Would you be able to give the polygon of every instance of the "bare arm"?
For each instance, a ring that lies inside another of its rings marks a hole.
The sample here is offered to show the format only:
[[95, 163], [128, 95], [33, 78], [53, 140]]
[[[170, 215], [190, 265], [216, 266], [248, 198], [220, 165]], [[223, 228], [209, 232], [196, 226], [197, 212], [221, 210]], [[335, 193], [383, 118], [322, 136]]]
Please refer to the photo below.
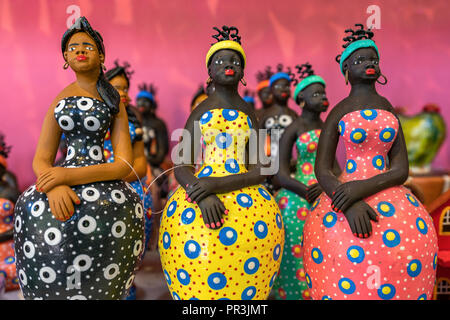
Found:
[[52, 103], [45, 116], [37, 146], [32, 166], [36, 177], [38, 177], [46, 170], [53, 167], [53, 165], [58, 149], [59, 144], [61, 137], [62, 132], [54, 116], [54, 109], [59, 100], [58, 96]]
[[[71, 168], [51, 167], [51, 164], [48, 169], [42, 169], [36, 185], [37, 189], [46, 193], [55, 187], [61, 185], [71, 186], [85, 184], [100, 181], [118, 180], [122, 179], [130, 173], [131, 169], [129, 166], [133, 160], [129, 131], [128, 130], [128, 120], [124, 105], [120, 104], [119, 108], [119, 112], [115, 117], [111, 130], [111, 140], [116, 160], [112, 163], [107, 163], [77, 168]], [[50, 150], [44, 159], [53, 162], [57, 151], [50, 152]], [[57, 143], [55, 138], [51, 143]], [[42, 164], [39, 169], [43, 168]], [[46, 126], [44, 125], [44, 131]]]
[[339, 138], [339, 133], [337, 129], [337, 125], [339, 120], [338, 113], [334, 110], [339, 107], [335, 107], [327, 118], [326, 120], [320, 136], [317, 153], [315, 169], [315, 175], [323, 191], [331, 198], [333, 193], [341, 183], [335, 173], [335, 156]]
[[[132, 171], [123, 179], [126, 180], [124, 181], [131, 182], [142, 179], [146, 175], [147, 171], [147, 163], [144, 151], [144, 145], [143, 141], [137, 141], [133, 144], [132, 148], [133, 154], [133, 167], [134, 171]], [[137, 173], [138, 177], [136, 175]]]

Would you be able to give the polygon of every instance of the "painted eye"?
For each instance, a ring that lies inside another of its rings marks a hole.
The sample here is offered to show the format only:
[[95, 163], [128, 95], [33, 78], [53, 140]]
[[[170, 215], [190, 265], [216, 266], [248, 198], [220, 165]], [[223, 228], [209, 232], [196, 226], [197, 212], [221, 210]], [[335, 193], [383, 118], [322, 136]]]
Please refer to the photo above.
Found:
[[214, 62], [219, 65], [223, 64], [223, 60], [221, 59], [217, 60]]
[[379, 61], [378, 60], [374, 60], [373, 63], [373, 64], [378, 65], [379, 63]]
[[67, 50], [70, 52], [75, 50], [75, 47], [71, 47]]
[[88, 46], [87, 48], [86, 46], [86, 50], [93, 51], [94, 50], [93, 47]]
[[239, 66], [240, 64], [240, 62], [238, 61], [233, 61], [233, 64]]
[[319, 95], [319, 93], [315, 93], [314, 92], [313, 97], [318, 97]]

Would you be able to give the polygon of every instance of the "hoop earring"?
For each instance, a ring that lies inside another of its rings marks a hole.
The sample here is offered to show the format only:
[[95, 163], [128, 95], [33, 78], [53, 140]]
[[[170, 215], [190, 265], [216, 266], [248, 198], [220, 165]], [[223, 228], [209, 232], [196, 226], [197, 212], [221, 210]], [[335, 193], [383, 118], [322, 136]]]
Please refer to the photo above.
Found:
[[301, 108], [304, 108], [305, 104], [306, 104], [304, 100], [299, 104], [300, 109]]
[[382, 74], [379, 74], [381, 75], [379, 76], [384, 78], [384, 82], [380, 82], [378, 78], [376, 82], [380, 84], [381, 85], [386, 85], [388, 81], [386, 77]]
[[102, 70], [105, 71], [107, 70], [105, 65], [102, 63], [101, 66]]
[[67, 62], [63, 65], [63, 69], [65, 70], [68, 69], [69, 65]]
[[207, 85], [209, 85], [213, 82], [212, 81], [211, 77], [209, 77], [206, 82]]
[[243, 77], [240, 81], [241, 82], [243, 86], [247, 86], [247, 83]]
[[348, 70], [346, 70], [345, 75], [345, 82], [347, 86], [348, 84], [348, 78], [349, 74], [348, 76]]

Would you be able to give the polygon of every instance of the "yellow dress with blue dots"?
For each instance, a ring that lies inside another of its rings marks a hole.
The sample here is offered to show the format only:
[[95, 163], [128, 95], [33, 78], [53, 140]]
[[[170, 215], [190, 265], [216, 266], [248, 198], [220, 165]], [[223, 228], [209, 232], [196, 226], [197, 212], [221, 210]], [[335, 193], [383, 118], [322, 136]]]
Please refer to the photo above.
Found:
[[[193, 300], [262, 300], [267, 298], [279, 270], [284, 243], [284, 231], [282, 219], [278, 206], [269, 192], [262, 185], [255, 185], [230, 192], [217, 195], [229, 211], [228, 215], [223, 215], [224, 223], [222, 228], [215, 230], [206, 228], [198, 205], [186, 201], [186, 191], [180, 187], [167, 202], [161, 219], [159, 247], [163, 271], [170, 291], [174, 299]], [[204, 113], [200, 120], [200, 126], [205, 146], [205, 152], [203, 164], [196, 174], [197, 177], [219, 177], [247, 172], [244, 162], [245, 156], [245, 147], [249, 139], [252, 126], [250, 118], [244, 113], [238, 110], [217, 108]]]

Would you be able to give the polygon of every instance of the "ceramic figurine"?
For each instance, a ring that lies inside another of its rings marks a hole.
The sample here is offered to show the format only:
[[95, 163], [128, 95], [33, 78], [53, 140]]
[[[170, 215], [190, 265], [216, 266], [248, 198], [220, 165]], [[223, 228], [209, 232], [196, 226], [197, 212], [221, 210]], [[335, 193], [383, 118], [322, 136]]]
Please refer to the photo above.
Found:
[[252, 109], [255, 109], [255, 104], [254, 93], [249, 90], [245, 90], [244, 93], [243, 100], [247, 102], [249, 104]]
[[[65, 62], [64, 69], [70, 68], [75, 72], [76, 80], [61, 91], [51, 105], [45, 117], [33, 162], [33, 168], [38, 180], [20, 196], [15, 207], [14, 238], [19, 282], [25, 299], [123, 299], [127, 294], [133, 282], [136, 269], [144, 248], [144, 211], [138, 195], [130, 185], [122, 180], [130, 174], [133, 156], [128, 129], [127, 113], [118, 93], [105, 78], [103, 71], [104, 67], [105, 51], [101, 35], [92, 28], [85, 17], [81, 17], [63, 34], [61, 47]], [[52, 167], [62, 132], [65, 136], [68, 149], [66, 158], [60, 167]], [[115, 162], [106, 164], [103, 152], [104, 136], [110, 127]]]
[[421, 113], [413, 116], [409, 116], [400, 114], [399, 118], [404, 132], [406, 145], [407, 146], [409, 163], [413, 173], [423, 173], [431, 171], [431, 163], [434, 159], [445, 139], [446, 135], [446, 125], [438, 106], [434, 104], [426, 104]]
[[[347, 29], [348, 36], [344, 38], [344, 50], [338, 59], [342, 73], [351, 85], [350, 95], [337, 104], [330, 112], [323, 127], [318, 147], [315, 170], [316, 176], [324, 193], [314, 202], [304, 227], [303, 249], [307, 283], [313, 299], [384, 299], [428, 299], [432, 297], [436, 271], [437, 239], [432, 219], [421, 203], [402, 185], [408, 177], [408, 158], [401, 126], [389, 101], [377, 93], [375, 83], [385, 84], [388, 80], [382, 75], [379, 63], [380, 56], [377, 46], [372, 39], [374, 32], [364, 30], [363, 24], [358, 24], [356, 30]], [[347, 159], [343, 174], [337, 177], [333, 172], [337, 144], [341, 136], [346, 147]], [[380, 75], [385, 81], [379, 80]]]
[[202, 84], [194, 95], [191, 102], [190, 107], [190, 111], [194, 110], [199, 104], [205, 100], [208, 96]]
[[[311, 298], [307, 287], [305, 270], [303, 264], [303, 254], [301, 246], [301, 242], [304, 224], [312, 204], [322, 191], [317, 182], [314, 172], [314, 167], [318, 142], [323, 123], [320, 117], [321, 113], [326, 112], [329, 105], [325, 90], [325, 82], [322, 77], [314, 74], [311, 65], [307, 63], [297, 67], [299, 73], [300, 83], [296, 86], [293, 99], [301, 107], [301, 115], [290, 125], [286, 129], [280, 142], [280, 169], [277, 177], [278, 183], [281, 187], [275, 198], [280, 208], [285, 226], [285, 244], [279, 276], [275, 282], [273, 290], [277, 299], [299, 300]], [[291, 177], [290, 167], [291, 153], [295, 144], [297, 152], [297, 160], [295, 178]], [[337, 164], [334, 169], [336, 174], [341, 173]]]
[[256, 115], [259, 121], [264, 115], [265, 111], [271, 107], [273, 103], [273, 96], [272, 91], [269, 85], [270, 78], [273, 74], [270, 66], [267, 66], [263, 72], [258, 72], [256, 76], [258, 84], [257, 85], [257, 94], [262, 106], [262, 107], [256, 110]]
[[[161, 221], [159, 247], [163, 271], [173, 299], [205, 299], [258, 300], [267, 298], [279, 268], [284, 242], [283, 222], [276, 202], [267, 190], [259, 184], [264, 178], [257, 151], [251, 155], [247, 150], [251, 134], [259, 147], [258, 135], [251, 129], [258, 130], [258, 124], [254, 112], [238, 93], [238, 84], [243, 81], [246, 58], [236, 27], [213, 28], [219, 33], [213, 36], [217, 41], [209, 50], [206, 57], [206, 65], [210, 79], [216, 90], [191, 113], [185, 127], [187, 134], [183, 135], [179, 146], [183, 161], [175, 167], [175, 176], [181, 186], [168, 201], [163, 213]], [[201, 143], [200, 135], [194, 135], [195, 131], [201, 132], [205, 146], [205, 155], [201, 170], [194, 172], [194, 162]]]
[[[139, 121], [133, 107], [129, 104], [130, 100], [128, 93], [130, 83], [130, 79], [133, 72], [129, 70], [129, 64], [124, 62], [122, 66], [115, 60], [115, 67], [109, 70], [105, 73], [105, 77], [118, 92], [120, 96], [121, 101], [124, 105], [126, 109], [128, 118], [128, 124], [133, 153], [132, 171], [124, 180], [128, 182], [138, 194], [143, 205], [145, 216], [145, 236], [144, 255], [149, 245], [149, 241], [151, 232], [152, 220], [151, 214], [152, 210], [152, 199], [150, 191], [147, 191], [145, 183], [147, 171], [147, 162], [144, 150], [144, 144], [142, 140], [143, 132]], [[104, 150], [106, 162], [114, 162], [114, 155], [109, 130], [105, 138]], [[136, 288], [134, 283], [126, 300], [132, 300], [136, 299]]]
[[[16, 270], [14, 250], [13, 233], [14, 223], [13, 225], [14, 204], [17, 200], [20, 194], [17, 188], [15, 188], [16, 179], [13, 179], [13, 183], [7, 179], [2, 179], [7, 173], [7, 158], [11, 149], [4, 141], [4, 136], [0, 134], [0, 177], [3, 177], [0, 181], [0, 276], [3, 280], [3, 288], [7, 291], [17, 289], [19, 288], [19, 284]], [[0, 292], [2, 285], [0, 282]], [[11, 173], [11, 177], [15, 177]]]
[[[270, 77], [269, 82], [269, 86], [272, 92], [274, 101], [272, 105], [263, 113], [259, 121], [262, 128], [268, 130], [266, 149], [267, 149], [267, 153], [270, 157], [272, 162], [278, 161], [279, 153], [279, 141], [285, 129], [297, 118], [297, 113], [288, 107], [288, 101], [291, 96], [291, 83], [295, 76], [288, 67], [286, 71], [283, 70], [283, 65], [279, 64], [277, 67], [277, 72]], [[279, 188], [273, 184], [272, 177], [268, 177], [264, 182], [264, 185], [273, 195]], [[278, 134], [274, 133], [278, 130]]]

